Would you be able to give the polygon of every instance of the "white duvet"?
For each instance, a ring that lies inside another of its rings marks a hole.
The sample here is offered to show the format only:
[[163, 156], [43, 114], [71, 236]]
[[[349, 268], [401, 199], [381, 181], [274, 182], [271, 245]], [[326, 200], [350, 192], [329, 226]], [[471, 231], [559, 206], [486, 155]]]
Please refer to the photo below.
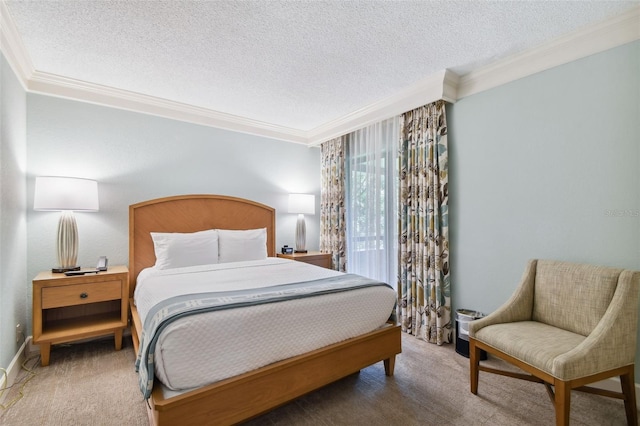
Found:
[[[169, 390], [181, 391], [199, 387], [253, 370], [277, 361], [298, 355], [372, 331], [384, 324], [391, 313], [396, 300], [396, 292], [388, 287], [379, 286], [338, 293], [267, 304], [199, 314], [176, 320], [161, 333], [155, 352], [156, 376]], [[342, 273], [300, 262], [277, 258], [263, 260], [160, 270], [149, 268], [139, 273], [134, 298], [142, 324], [151, 308], [160, 301], [180, 294], [235, 290], [271, 286], [313, 280], [335, 276]]]

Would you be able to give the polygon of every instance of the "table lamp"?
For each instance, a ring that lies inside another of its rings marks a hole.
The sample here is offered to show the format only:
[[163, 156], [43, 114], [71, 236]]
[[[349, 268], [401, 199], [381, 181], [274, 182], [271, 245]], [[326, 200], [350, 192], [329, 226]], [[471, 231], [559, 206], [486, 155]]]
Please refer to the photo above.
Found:
[[304, 214], [315, 214], [315, 196], [308, 194], [289, 194], [289, 213], [294, 213], [298, 214], [296, 229], [296, 239], [295, 252], [300, 253], [306, 253], [306, 226]]
[[52, 268], [52, 272], [57, 273], [79, 270], [80, 266], [76, 265], [78, 250], [78, 234], [74, 211], [98, 211], [99, 207], [97, 183], [95, 180], [65, 177], [36, 177], [34, 196], [34, 210], [41, 211], [61, 211], [57, 233], [57, 253], [58, 267]]

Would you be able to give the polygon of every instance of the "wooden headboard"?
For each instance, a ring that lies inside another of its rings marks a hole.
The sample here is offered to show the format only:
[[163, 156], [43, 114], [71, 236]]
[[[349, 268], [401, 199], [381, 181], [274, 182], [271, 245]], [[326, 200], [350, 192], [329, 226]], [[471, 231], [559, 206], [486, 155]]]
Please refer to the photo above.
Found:
[[238, 230], [262, 228], [267, 228], [267, 256], [275, 256], [275, 209], [256, 202], [240, 198], [217, 195], [183, 195], [162, 198], [141, 202], [129, 206], [129, 291], [132, 298], [137, 277], [142, 269], [153, 266], [156, 260], [150, 232], [176, 232], [185, 233], [217, 228]]

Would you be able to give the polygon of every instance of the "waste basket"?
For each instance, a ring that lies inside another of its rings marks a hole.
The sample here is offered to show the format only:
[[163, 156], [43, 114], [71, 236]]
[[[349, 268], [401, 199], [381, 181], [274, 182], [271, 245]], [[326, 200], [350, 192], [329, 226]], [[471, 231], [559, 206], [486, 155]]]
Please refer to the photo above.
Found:
[[[471, 321], [484, 317], [484, 314], [479, 312], [467, 309], [458, 309], [455, 316], [456, 322], [456, 352], [468, 358], [469, 356], [469, 331], [468, 326]], [[487, 353], [482, 349], [480, 359], [485, 361], [487, 358]]]

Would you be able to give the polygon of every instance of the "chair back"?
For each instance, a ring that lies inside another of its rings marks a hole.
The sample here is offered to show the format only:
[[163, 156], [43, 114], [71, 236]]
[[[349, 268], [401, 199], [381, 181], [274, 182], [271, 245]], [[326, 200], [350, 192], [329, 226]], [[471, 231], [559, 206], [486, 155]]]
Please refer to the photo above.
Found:
[[618, 278], [624, 269], [619, 269], [597, 266], [547, 260], [538, 260], [536, 270], [532, 320], [553, 326], [573, 332], [587, 337], [596, 326], [609, 306], [618, 285]]

